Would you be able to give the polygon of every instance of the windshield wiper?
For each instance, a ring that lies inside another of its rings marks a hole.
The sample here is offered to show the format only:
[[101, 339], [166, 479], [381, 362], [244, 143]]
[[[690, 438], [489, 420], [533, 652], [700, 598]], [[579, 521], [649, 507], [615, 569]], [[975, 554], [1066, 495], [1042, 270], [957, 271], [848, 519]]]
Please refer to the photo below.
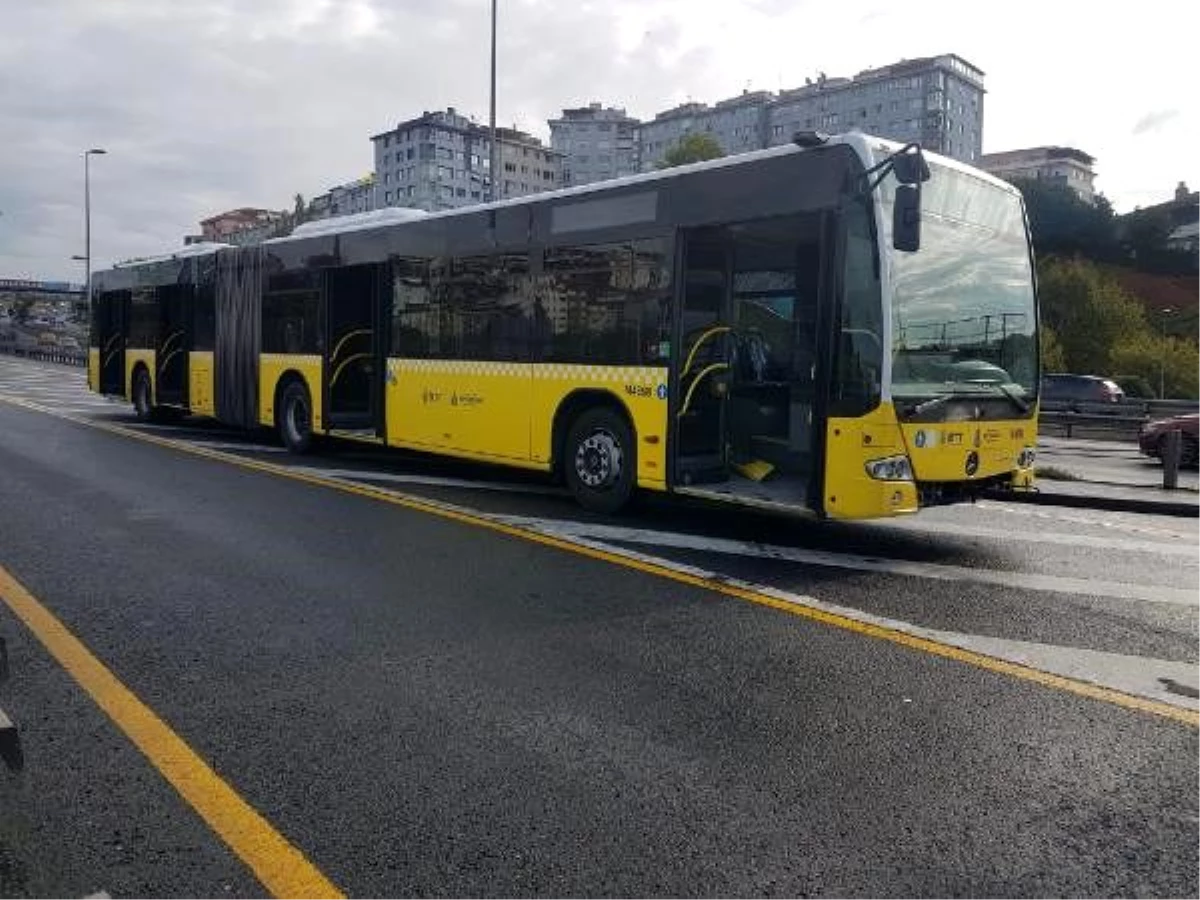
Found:
[[[977, 383], [967, 382], [956, 384], [952, 392], [935, 396], [909, 407], [907, 415], [918, 416], [941, 407], [951, 401], [992, 393], [990, 389], [995, 388], [1022, 413], [1028, 412], [1030, 405], [1022, 396], [1003, 383], [992, 382], [986, 383]], [[969, 386], [972, 390], [964, 390]]]
[[915, 416], [920, 415], [946, 404], [956, 396], [952, 394], [946, 394], [933, 397], [914, 405], [910, 406], [908, 412], [910, 416]]
[[995, 383], [994, 386], [1002, 392], [1017, 408], [1022, 413], [1028, 412], [1030, 408], [1030, 404], [1025, 400], [1023, 396], [1017, 393], [1008, 386], [1002, 383]]

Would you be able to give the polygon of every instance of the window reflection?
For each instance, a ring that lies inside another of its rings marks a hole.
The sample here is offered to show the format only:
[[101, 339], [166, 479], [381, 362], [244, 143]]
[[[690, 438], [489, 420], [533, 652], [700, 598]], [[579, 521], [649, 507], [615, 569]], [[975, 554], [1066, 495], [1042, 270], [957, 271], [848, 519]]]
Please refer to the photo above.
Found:
[[262, 351], [270, 353], [307, 354], [320, 352], [319, 330], [318, 325], [321, 319], [321, 296], [319, 274], [315, 269], [271, 274], [262, 302]]

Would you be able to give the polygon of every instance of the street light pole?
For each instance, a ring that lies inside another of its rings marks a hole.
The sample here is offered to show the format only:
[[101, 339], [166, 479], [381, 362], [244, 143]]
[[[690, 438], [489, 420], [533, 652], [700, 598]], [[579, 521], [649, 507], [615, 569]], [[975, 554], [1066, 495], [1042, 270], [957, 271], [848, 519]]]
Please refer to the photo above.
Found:
[[1165, 399], [1165, 360], [1167, 347], [1166, 330], [1166, 324], [1167, 316], [1173, 312], [1173, 308], [1168, 307], [1161, 309], [1160, 330], [1162, 341], [1160, 352], [1160, 384], [1159, 399]]
[[498, 173], [498, 148], [496, 130], [496, 71], [497, 49], [497, 0], [491, 0], [491, 58], [490, 81], [490, 117], [489, 121], [490, 141], [490, 152], [489, 163], [491, 180], [490, 200], [495, 201], [498, 197], [497, 185]]
[[106, 154], [106, 150], [99, 148], [92, 148], [84, 152], [85, 177], [85, 285], [88, 316], [90, 316], [92, 307], [92, 297], [90, 276], [91, 272], [90, 265], [91, 256], [90, 247], [90, 187], [89, 156], [94, 155], [101, 155]]

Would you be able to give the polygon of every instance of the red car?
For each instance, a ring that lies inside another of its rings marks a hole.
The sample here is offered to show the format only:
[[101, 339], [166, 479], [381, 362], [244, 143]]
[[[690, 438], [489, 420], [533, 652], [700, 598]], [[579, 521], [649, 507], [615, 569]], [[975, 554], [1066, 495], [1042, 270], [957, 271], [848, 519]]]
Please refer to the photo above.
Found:
[[1173, 430], [1181, 431], [1181, 450], [1180, 465], [1192, 468], [1197, 467], [1198, 451], [1198, 430], [1200, 430], [1200, 414], [1192, 413], [1144, 423], [1139, 432], [1138, 441], [1141, 452], [1149, 456], [1161, 459], [1165, 448], [1166, 434]]

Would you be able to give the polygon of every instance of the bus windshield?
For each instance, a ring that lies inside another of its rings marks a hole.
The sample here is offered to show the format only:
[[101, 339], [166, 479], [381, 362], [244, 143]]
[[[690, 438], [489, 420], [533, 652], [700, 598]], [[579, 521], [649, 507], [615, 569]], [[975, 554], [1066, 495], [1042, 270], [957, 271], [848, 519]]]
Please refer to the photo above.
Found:
[[[1027, 410], [1036, 392], [1038, 373], [1037, 315], [1027, 235], [1019, 197], [973, 174], [930, 162], [931, 178], [921, 187], [922, 234], [920, 251], [909, 253], [892, 251], [892, 316], [893, 332], [891, 392], [899, 415], [906, 419], [945, 405], [944, 399], [959, 397], [995, 398], [1000, 403], [978, 405], [989, 419]], [[885, 222], [890, 221], [894, 182], [890, 177], [884, 182]]]

